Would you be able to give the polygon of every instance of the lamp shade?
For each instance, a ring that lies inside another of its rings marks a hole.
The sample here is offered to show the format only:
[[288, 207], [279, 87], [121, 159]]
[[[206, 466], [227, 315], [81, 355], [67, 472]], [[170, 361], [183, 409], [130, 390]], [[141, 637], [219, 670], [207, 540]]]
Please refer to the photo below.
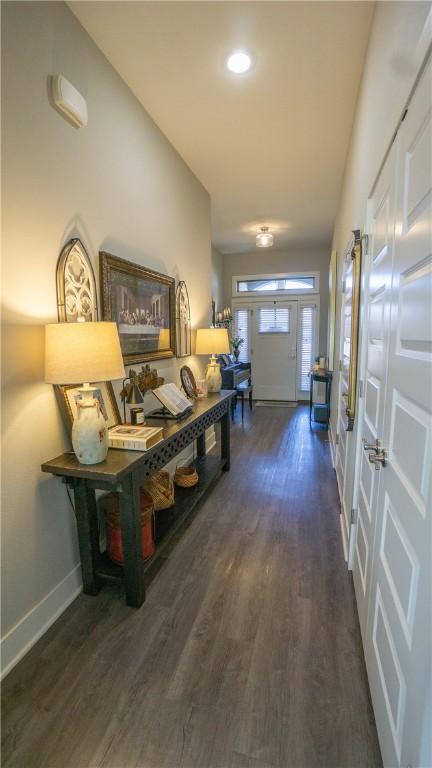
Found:
[[203, 329], [198, 329], [196, 335], [196, 345], [195, 354], [201, 355], [226, 354], [230, 352], [228, 333], [226, 328], [207, 328]]
[[114, 380], [124, 377], [124, 367], [117, 327], [114, 322], [81, 322], [65, 323], [50, 324], [45, 327], [45, 382], [55, 384], [68, 384]]

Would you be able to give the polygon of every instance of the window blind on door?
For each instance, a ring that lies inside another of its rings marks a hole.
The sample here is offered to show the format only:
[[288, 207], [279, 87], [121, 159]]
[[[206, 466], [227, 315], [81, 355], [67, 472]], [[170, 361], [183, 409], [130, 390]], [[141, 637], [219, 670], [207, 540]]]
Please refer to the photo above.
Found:
[[272, 308], [259, 308], [259, 320], [258, 327], [259, 333], [290, 333], [290, 311], [288, 307], [276, 307]]
[[309, 390], [310, 380], [308, 375], [313, 363], [314, 349], [315, 317], [316, 308], [314, 304], [309, 306], [301, 306], [299, 316], [299, 354], [298, 377], [298, 389], [305, 391]]
[[244, 343], [240, 346], [239, 362], [248, 362], [250, 358], [249, 348], [250, 350], [249, 339], [249, 310], [245, 309], [237, 309], [235, 312], [235, 331], [237, 336], [244, 339]]

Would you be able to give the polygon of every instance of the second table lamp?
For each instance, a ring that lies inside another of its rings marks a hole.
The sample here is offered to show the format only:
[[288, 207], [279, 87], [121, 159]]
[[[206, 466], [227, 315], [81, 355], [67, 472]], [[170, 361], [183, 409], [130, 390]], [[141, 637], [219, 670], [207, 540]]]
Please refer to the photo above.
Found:
[[219, 392], [221, 388], [222, 382], [220, 367], [216, 360], [216, 354], [228, 354], [230, 350], [227, 328], [206, 328], [197, 330], [196, 339], [196, 346], [195, 353], [198, 355], [211, 355], [207, 368], [206, 377], [209, 392]]

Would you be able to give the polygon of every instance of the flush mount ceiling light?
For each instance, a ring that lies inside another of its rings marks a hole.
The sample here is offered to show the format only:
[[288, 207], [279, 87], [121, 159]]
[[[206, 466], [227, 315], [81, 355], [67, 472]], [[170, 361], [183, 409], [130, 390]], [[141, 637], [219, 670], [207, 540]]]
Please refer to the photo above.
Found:
[[266, 226], [261, 226], [261, 231], [256, 237], [256, 247], [265, 248], [272, 247], [274, 240], [273, 235], [267, 230], [270, 229]]
[[229, 71], [235, 74], [243, 74], [247, 72], [250, 68], [252, 63], [251, 57], [244, 51], [236, 51], [231, 54], [227, 60], [226, 65]]

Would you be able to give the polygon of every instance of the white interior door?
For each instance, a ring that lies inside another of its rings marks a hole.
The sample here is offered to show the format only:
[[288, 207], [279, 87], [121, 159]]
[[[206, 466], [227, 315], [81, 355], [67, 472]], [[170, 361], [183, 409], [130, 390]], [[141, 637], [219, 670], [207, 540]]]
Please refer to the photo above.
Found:
[[271, 301], [254, 306], [252, 318], [252, 338], [253, 374], [254, 398], [268, 400], [296, 401], [297, 332], [297, 301]]
[[366, 660], [381, 747], [385, 766], [432, 766], [431, 727], [428, 711], [431, 686], [431, 556], [432, 534], [431, 526], [432, 374], [432, 160], [431, 153], [432, 75], [430, 62], [416, 90], [398, 136], [400, 154], [392, 289], [391, 293], [388, 371], [384, 407], [382, 442], [388, 450], [388, 463], [375, 473], [379, 478], [376, 509], [371, 509], [377, 518], [371, 582], [371, 599], [367, 629]]
[[352, 438], [352, 434], [347, 431], [348, 421], [346, 412], [348, 401], [349, 375], [351, 335], [351, 323], [352, 301], [351, 297], [352, 287], [352, 273], [353, 265], [351, 257], [351, 244], [347, 249], [344, 264], [342, 284], [343, 288], [341, 310], [340, 358], [340, 367], [338, 379], [338, 409], [336, 439], [335, 468], [341, 504], [341, 525], [345, 555], [348, 560], [348, 544], [350, 537], [351, 520], [350, 515], [350, 504], [345, 504], [345, 493], [346, 463], [349, 442]]
[[[370, 219], [368, 227], [369, 233], [369, 244], [364, 261], [366, 276], [365, 286], [366, 364], [363, 376], [363, 407], [359, 409], [362, 436], [370, 445], [383, 436], [385, 394], [388, 354], [390, 318], [390, 298], [393, 264], [397, 149], [394, 143], [369, 202]], [[371, 585], [372, 561], [376, 522], [379, 475], [374, 466], [369, 460], [369, 453], [360, 448], [357, 499], [357, 526], [353, 562], [353, 576], [361, 630], [364, 642], [366, 638], [366, 627]]]
[[[432, 361], [432, 240], [431, 217], [432, 195], [431, 69], [429, 65], [420, 82], [376, 186], [370, 202], [372, 211], [366, 303], [367, 348], [361, 428], [362, 435], [371, 446], [378, 438], [388, 457], [377, 456], [373, 451], [362, 451], [357, 488], [358, 518], [353, 574], [371, 692], [385, 767], [432, 765], [430, 717], [431, 675], [431, 539]], [[369, 460], [369, 452], [375, 460], [377, 469]]]

